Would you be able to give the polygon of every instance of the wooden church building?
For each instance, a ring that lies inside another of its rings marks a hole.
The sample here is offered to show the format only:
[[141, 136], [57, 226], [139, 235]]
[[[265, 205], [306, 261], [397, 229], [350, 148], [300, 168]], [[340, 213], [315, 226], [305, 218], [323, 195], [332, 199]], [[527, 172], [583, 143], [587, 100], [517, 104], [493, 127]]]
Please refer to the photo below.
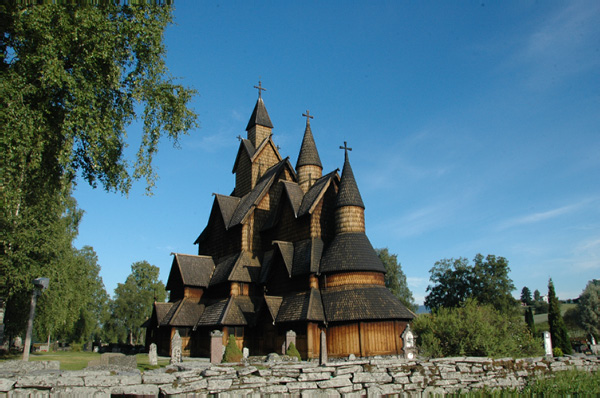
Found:
[[234, 335], [239, 347], [247, 347], [251, 355], [264, 355], [271, 352], [281, 352], [287, 331], [295, 330], [297, 347], [303, 359], [319, 358], [321, 331], [325, 331], [328, 356], [333, 357], [399, 354], [403, 352], [401, 335], [414, 316], [384, 285], [385, 269], [365, 233], [364, 206], [350, 163], [347, 146], [341, 177], [336, 169], [323, 175], [323, 169], [311, 129], [309, 112], [305, 112], [306, 126], [295, 168], [287, 157], [283, 158], [273, 140], [273, 126], [261, 95], [262, 88], [259, 82], [259, 96], [246, 128], [248, 138], [242, 138], [233, 165], [235, 187], [230, 195], [215, 194], [207, 225], [197, 238], [198, 255], [175, 254], [166, 287], [170, 294], [168, 303], [155, 303], [152, 316], [147, 323], [147, 344], [156, 343], [160, 354], [169, 355], [171, 337], [177, 329], [183, 341], [183, 354], [190, 356], [210, 356], [210, 331], [222, 330], [224, 345], [230, 335]]

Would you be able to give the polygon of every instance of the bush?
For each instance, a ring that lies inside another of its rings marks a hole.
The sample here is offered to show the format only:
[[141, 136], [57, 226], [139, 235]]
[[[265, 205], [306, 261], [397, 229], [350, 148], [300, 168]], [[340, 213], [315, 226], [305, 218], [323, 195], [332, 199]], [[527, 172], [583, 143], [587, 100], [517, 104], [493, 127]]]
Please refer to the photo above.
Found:
[[553, 377], [542, 377], [531, 380], [522, 392], [522, 396], [553, 396], [586, 396], [592, 396], [595, 394], [600, 394], [600, 371], [590, 373], [585, 371], [575, 370], [556, 372]]
[[242, 351], [238, 347], [234, 336], [230, 334], [223, 358], [223, 362], [229, 363], [232, 362], [240, 362], [243, 356]]
[[83, 351], [83, 344], [77, 343], [72, 343], [71, 346], [71, 351], [75, 352], [79, 352]]
[[480, 305], [474, 300], [469, 299], [461, 307], [453, 308], [442, 308], [431, 314], [420, 315], [413, 323], [413, 328], [418, 337], [418, 343], [423, 354], [427, 356], [436, 357], [463, 356], [518, 357], [543, 355], [542, 341], [532, 336], [522, 318], [519, 314], [500, 313], [490, 305]]
[[299, 361], [301, 361], [301, 357], [300, 354], [295, 345], [292, 341], [286, 351], [286, 355], [298, 358]]
[[564, 356], [562, 349], [558, 347], [554, 347], [556, 348], [553, 348], [553, 356], [556, 357], [560, 357]]

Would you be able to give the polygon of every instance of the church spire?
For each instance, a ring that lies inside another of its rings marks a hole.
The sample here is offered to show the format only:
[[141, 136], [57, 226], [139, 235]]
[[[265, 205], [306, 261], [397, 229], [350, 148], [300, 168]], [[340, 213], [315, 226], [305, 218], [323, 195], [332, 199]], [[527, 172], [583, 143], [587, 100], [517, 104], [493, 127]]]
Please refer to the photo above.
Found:
[[339, 148], [345, 150], [345, 160], [342, 172], [339, 191], [338, 192], [336, 203], [336, 208], [347, 206], [356, 206], [364, 209], [365, 207], [363, 202], [349, 161], [348, 152], [352, 150], [352, 148], [348, 148], [346, 142], [344, 142], [344, 146]]
[[322, 175], [322, 171], [323, 167], [321, 163], [310, 125], [310, 119], [314, 117], [307, 111], [301, 115], [307, 118], [305, 131], [296, 166], [296, 170], [298, 174], [299, 183], [303, 191], [307, 192], [316, 180], [318, 180]]
[[254, 86], [254, 88], [258, 89], [258, 99], [246, 128], [248, 135], [248, 139], [251, 141], [255, 148], [266, 138], [270, 137], [273, 126], [263, 101], [262, 98], [262, 91], [267, 91], [262, 86], [260, 79], [258, 86]]

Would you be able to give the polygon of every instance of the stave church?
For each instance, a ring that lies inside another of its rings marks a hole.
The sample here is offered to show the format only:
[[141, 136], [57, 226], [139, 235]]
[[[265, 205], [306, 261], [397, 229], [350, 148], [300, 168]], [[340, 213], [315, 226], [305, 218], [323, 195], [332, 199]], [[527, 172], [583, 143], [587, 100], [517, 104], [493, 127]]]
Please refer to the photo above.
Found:
[[273, 140], [273, 126], [261, 95], [265, 89], [258, 83], [258, 98], [246, 127], [247, 137], [241, 139], [233, 164], [236, 185], [230, 195], [215, 194], [207, 225], [194, 242], [198, 247], [197, 255], [175, 253], [166, 287], [169, 292], [169, 303], [155, 302], [151, 318], [146, 322], [146, 344], [156, 343], [160, 355], [169, 355], [171, 339], [177, 330], [182, 339], [183, 356], [210, 356], [210, 334], [216, 330], [223, 332], [223, 345], [233, 335], [239, 347], [247, 347], [251, 355], [265, 355], [272, 352], [281, 352], [288, 331], [295, 331], [297, 348], [303, 359], [319, 358], [323, 331], [328, 357], [389, 355], [403, 353], [401, 334], [416, 315], [404, 306], [384, 285], [385, 270], [365, 232], [364, 212], [365, 206], [352, 170], [346, 142], [343, 168], [324, 173], [310, 123], [312, 116], [306, 110], [306, 126], [295, 168], [288, 157], [283, 158]]

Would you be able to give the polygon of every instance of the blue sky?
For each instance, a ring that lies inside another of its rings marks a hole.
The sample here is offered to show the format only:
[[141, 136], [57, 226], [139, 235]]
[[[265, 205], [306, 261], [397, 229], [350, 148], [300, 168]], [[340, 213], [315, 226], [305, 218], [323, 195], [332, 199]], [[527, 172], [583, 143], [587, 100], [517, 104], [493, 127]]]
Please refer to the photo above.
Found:
[[[85, 212], [76, 246], [92, 245], [98, 254], [103, 280], [109, 293], [129, 275], [131, 263], [144, 259], [161, 268], [161, 280], [166, 281], [174, 252], [196, 254], [193, 243], [206, 224], [215, 193], [229, 194], [234, 186], [232, 168], [238, 145], [237, 135], [242, 134], [255, 104], [259, 77], [267, 91], [262, 95], [274, 126], [274, 139], [295, 166], [305, 124], [302, 114], [307, 108], [315, 117], [310, 123], [326, 173], [343, 165], [343, 152], [337, 148], [346, 140], [353, 149], [349, 156], [366, 208], [366, 231], [374, 247], [385, 247], [397, 254], [417, 302], [422, 303], [433, 263], [443, 258], [473, 257], [478, 253], [507, 257], [518, 296], [523, 286], [546, 293], [548, 279], [552, 277], [560, 298], [576, 298], [590, 279], [600, 278], [600, 1], [515, 1], [501, 2], [383, 1], [197, 2], [176, 0], [175, 24], [166, 30], [167, 64], [173, 76], [199, 92], [192, 105], [199, 115], [200, 128], [183, 137], [177, 150], [165, 139], [155, 160], [160, 178], [152, 196], [144, 196], [144, 182], [138, 182], [128, 197], [79, 184], [74, 195]], [[130, 127], [128, 156], [134, 155], [139, 144], [139, 125]]]

